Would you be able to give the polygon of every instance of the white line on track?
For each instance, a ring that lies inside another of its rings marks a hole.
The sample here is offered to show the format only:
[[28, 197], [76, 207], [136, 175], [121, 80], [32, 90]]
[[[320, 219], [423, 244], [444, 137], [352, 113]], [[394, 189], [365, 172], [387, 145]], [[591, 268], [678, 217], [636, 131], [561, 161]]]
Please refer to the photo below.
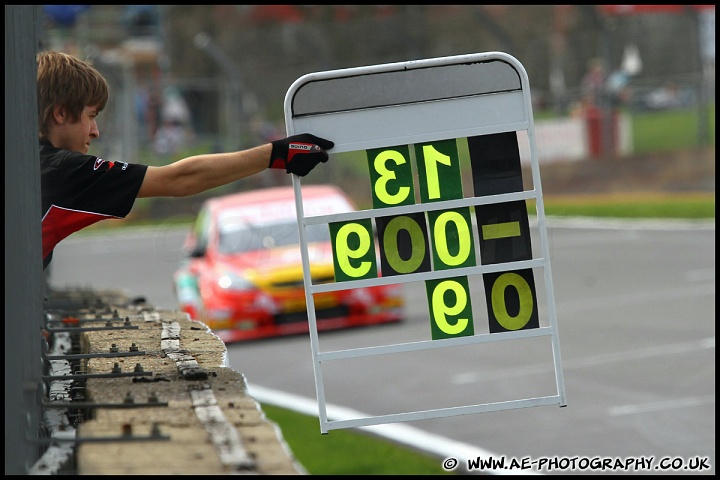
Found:
[[653, 412], [671, 409], [692, 407], [715, 403], [715, 394], [712, 395], [700, 396], [656, 402], [641, 404], [619, 406], [609, 409], [610, 416], [617, 416], [648, 413]]

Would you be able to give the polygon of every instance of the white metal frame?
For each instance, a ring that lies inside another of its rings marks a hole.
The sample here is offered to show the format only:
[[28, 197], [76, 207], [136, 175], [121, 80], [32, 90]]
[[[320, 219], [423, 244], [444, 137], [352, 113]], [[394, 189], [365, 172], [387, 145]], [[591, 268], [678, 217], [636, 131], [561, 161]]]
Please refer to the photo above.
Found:
[[[566, 401], [547, 236], [528, 77], [524, 68], [513, 56], [500, 52], [489, 52], [312, 73], [302, 76], [291, 85], [285, 97], [285, 115], [287, 135], [308, 132], [334, 141], [333, 153], [337, 153], [445, 139], [514, 131], [526, 131], [529, 139], [533, 190], [446, 201], [312, 217], [304, 217], [300, 177], [293, 175], [310, 333], [321, 433], [336, 429], [548, 405], [566, 406]], [[317, 285], [312, 285], [305, 228], [309, 225], [413, 213], [442, 208], [447, 209], [528, 199], [535, 199], [536, 205], [541, 257], [522, 261]], [[394, 284], [526, 268], [543, 268], [549, 325], [534, 329], [334, 351], [320, 351], [313, 294], [317, 293], [387, 284]], [[557, 391], [556, 395], [447, 408], [329, 421], [327, 417], [322, 369], [322, 362], [368, 356], [501, 341], [549, 335], [551, 341]], [[473, 75], [475, 69], [488, 75]], [[358, 93], [358, 86], [367, 87]]]

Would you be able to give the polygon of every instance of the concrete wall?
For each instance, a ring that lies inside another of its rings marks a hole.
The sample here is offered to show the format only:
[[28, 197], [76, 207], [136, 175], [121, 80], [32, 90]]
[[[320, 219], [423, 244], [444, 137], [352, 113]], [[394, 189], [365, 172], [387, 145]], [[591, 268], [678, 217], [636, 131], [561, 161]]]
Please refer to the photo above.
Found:
[[46, 312], [51, 340], [47, 356], [50, 367], [48, 383], [49, 397], [44, 408], [44, 424], [48, 430], [47, 449], [30, 473], [38, 474], [120, 475], [257, 474], [288, 475], [305, 473], [288, 448], [277, 425], [267, 420], [258, 403], [248, 395], [245, 377], [227, 366], [225, 344], [203, 324], [192, 321], [183, 312], [157, 309], [150, 305], [132, 301], [121, 292], [89, 290], [50, 291]]

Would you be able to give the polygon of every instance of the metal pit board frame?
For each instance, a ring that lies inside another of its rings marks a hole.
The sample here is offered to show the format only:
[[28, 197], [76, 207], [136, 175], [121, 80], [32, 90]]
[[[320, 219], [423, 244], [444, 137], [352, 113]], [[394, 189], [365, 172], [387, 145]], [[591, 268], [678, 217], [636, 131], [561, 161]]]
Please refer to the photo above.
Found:
[[[291, 85], [285, 97], [285, 122], [288, 136], [306, 131], [335, 142], [332, 153], [338, 153], [510, 132], [526, 132], [529, 143], [533, 189], [423, 204], [408, 205], [313, 217], [304, 217], [300, 177], [293, 175], [307, 306], [321, 433], [337, 429], [547, 405], [566, 405], [552, 278], [528, 77], [524, 68], [513, 56], [500, 52], [487, 52], [313, 73], [302, 76]], [[323, 362], [360, 357], [533, 337], [551, 336], [557, 395], [464, 406], [328, 421], [322, 370]], [[440, 279], [455, 275], [485, 274], [522, 268], [543, 268], [549, 325], [530, 329], [334, 351], [320, 352], [314, 298], [316, 293], [380, 285]], [[422, 212], [441, 206], [449, 209], [502, 203], [535, 199], [541, 257], [508, 263], [500, 263], [387, 277], [381, 277], [314, 285], [311, 278], [306, 232], [306, 226]]]

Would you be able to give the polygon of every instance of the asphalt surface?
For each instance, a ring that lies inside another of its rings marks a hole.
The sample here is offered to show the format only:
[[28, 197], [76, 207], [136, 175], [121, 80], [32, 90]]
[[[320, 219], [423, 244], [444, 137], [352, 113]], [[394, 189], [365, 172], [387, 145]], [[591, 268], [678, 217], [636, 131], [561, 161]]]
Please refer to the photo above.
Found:
[[[545, 406], [405, 422], [397, 425], [411, 429], [395, 440], [425, 438], [437, 456], [457, 458], [460, 473], [477, 454], [533, 467], [512, 473], [533, 473], [541, 463], [552, 474], [662, 473], [715, 474], [715, 229], [714, 222], [570, 221], [549, 219], [548, 235], [567, 407]], [[359, 364], [324, 367], [323, 387], [328, 405], [345, 409], [343, 413], [380, 415], [556, 394], [556, 381], [549, 342], [514, 340], [484, 348], [456, 347], [432, 350], [427, 354], [394, 354], [365, 358]], [[160, 226], [147, 229], [99, 236], [75, 234], [57, 247], [49, 279], [55, 287], [121, 288], [161, 308], [176, 308], [170, 281], [181, 253], [185, 230]], [[297, 396], [287, 398], [316, 401], [316, 387], [309, 336], [299, 336], [227, 345], [231, 367], [244, 374], [259, 394], [283, 392]], [[407, 321], [397, 324], [320, 335], [320, 350], [400, 343], [427, 338], [429, 328], [426, 296], [422, 284], [406, 283]], [[538, 300], [541, 316], [548, 310], [542, 296]], [[492, 473], [511, 473], [499, 467]], [[475, 322], [483, 322], [480, 309]]]

